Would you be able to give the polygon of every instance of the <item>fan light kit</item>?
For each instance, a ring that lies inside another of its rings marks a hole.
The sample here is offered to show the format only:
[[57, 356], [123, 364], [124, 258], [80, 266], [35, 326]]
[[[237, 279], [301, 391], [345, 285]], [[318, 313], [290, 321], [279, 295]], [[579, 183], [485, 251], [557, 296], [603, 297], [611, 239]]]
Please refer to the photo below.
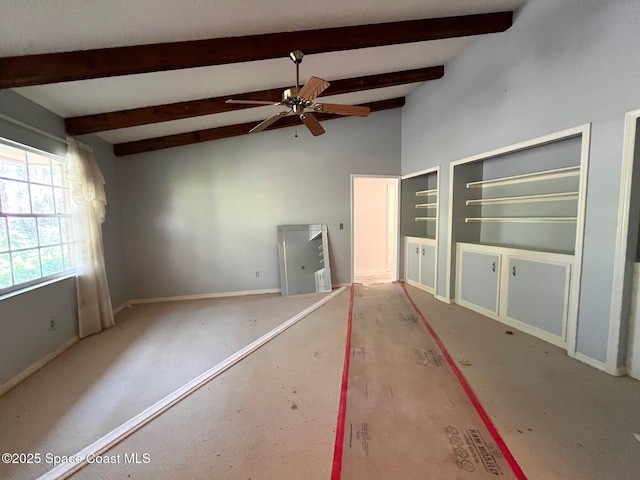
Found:
[[326, 133], [318, 120], [313, 114], [313, 112], [327, 113], [348, 116], [367, 117], [371, 111], [368, 107], [323, 103], [316, 103], [314, 100], [329, 87], [330, 83], [320, 78], [314, 76], [310, 77], [303, 87], [299, 87], [299, 67], [304, 56], [303, 52], [299, 50], [293, 50], [289, 56], [296, 66], [296, 86], [284, 91], [282, 101], [278, 102], [254, 100], [225, 100], [230, 104], [247, 104], [256, 105], [287, 106], [288, 110], [280, 112], [268, 118], [250, 130], [249, 133], [261, 132], [281, 118], [290, 115], [297, 115], [315, 137]]

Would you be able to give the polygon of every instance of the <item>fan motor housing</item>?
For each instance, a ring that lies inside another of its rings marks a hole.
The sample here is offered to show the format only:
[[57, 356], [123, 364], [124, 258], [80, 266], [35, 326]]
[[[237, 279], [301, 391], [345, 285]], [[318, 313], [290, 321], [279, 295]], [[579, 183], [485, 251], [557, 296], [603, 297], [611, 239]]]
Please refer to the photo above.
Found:
[[300, 88], [292, 87], [284, 91], [283, 96], [283, 101], [285, 101], [289, 98], [297, 97]]

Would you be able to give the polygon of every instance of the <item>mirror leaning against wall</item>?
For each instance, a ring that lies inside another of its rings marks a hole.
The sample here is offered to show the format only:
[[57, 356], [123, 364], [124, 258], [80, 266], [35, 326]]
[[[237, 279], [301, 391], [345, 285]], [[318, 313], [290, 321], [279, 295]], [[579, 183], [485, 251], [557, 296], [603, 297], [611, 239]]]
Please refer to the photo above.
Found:
[[311, 224], [307, 225], [278, 225], [278, 246], [280, 269], [280, 275], [282, 295], [293, 295], [320, 292], [330, 292], [332, 288], [329, 257], [327, 228], [327, 224]]

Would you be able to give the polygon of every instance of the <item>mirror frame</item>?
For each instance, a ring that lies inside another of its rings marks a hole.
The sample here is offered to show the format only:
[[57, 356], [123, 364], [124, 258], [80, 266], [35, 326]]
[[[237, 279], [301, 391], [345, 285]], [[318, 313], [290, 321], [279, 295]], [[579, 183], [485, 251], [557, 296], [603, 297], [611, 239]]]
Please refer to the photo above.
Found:
[[[306, 292], [304, 293], [332, 292], [332, 287], [330, 261], [328, 243], [328, 230], [326, 224], [299, 224], [295, 225], [278, 225], [278, 251], [280, 272], [281, 294], [287, 296], [292, 295], [287, 272], [285, 232], [289, 231], [300, 231], [314, 229], [318, 229], [318, 235], [322, 236], [322, 248], [324, 263], [324, 286], [314, 292]], [[317, 238], [317, 234], [311, 239]]]

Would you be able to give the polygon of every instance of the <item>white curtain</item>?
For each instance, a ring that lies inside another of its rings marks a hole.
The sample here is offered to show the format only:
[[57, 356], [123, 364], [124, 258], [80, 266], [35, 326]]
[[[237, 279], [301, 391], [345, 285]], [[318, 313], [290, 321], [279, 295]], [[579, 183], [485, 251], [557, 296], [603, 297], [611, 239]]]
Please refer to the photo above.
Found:
[[104, 179], [89, 147], [78, 142], [68, 137], [68, 176], [71, 188], [73, 226], [75, 245], [75, 259], [79, 323], [79, 334], [81, 339], [115, 325], [106, 274], [101, 224], [105, 221], [106, 196], [104, 190]]

